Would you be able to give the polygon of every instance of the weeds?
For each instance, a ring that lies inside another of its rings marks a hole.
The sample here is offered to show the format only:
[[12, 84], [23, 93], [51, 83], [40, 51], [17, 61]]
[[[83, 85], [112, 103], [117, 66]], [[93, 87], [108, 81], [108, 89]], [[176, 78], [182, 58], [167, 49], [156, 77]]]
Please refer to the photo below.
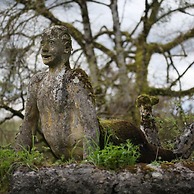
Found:
[[16, 151], [9, 147], [11, 146], [7, 146], [5, 147], [1, 147], [0, 150], [0, 193], [3, 193], [8, 190], [9, 184], [9, 179], [12, 172], [17, 168], [22, 166], [26, 166], [31, 169], [34, 170], [38, 170], [38, 167], [43, 165], [44, 162], [43, 155], [34, 148], [30, 151], [30, 152], [24, 149], [22, 151], [14, 152]]
[[108, 169], [114, 170], [118, 168], [122, 168], [128, 165], [132, 165], [135, 164], [140, 155], [140, 154], [138, 151], [138, 147], [133, 145], [129, 140], [124, 144], [121, 144], [117, 146], [110, 143], [109, 143], [105, 146], [103, 150], [98, 149], [88, 156], [88, 161], [94, 164], [95, 165], [104, 167]]

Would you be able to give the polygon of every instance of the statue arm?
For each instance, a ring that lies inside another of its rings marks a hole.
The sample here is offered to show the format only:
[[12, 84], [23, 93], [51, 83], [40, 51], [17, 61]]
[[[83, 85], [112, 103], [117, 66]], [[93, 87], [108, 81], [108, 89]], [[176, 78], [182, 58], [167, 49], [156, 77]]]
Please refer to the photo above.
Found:
[[35, 75], [30, 82], [29, 86], [28, 87], [28, 92], [26, 104], [25, 113], [24, 119], [19, 131], [19, 132], [16, 137], [15, 145], [15, 149], [18, 150], [20, 150], [24, 148], [26, 149], [30, 149], [32, 146], [32, 140], [33, 136], [35, 133], [38, 126], [39, 114], [37, 106], [37, 99], [36, 97], [38, 84], [36, 80], [36, 79]]
[[83, 143], [84, 157], [85, 158], [89, 153], [94, 151], [94, 149], [96, 149], [99, 144], [99, 138], [100, 134], [99, 129], [99, 124], [96, 112], [95, 105], [93, 102], [93, 99], [88, 95], [87, 91], [83, 90], [79, 90], [78, 96], [82, 98], [80, 98], [79, 103], [80, 116], [83, 123], [82, 122], [84, 129], [84, 139]]
[[84, 158], [99, 145], [99, 138], [100, 134], [99, 129], [99, 122], [97, 116], [93, 91], [93, 89], [86, 73], [82, 70], [78, 69], [77, 71], [76, 69], [76, 79], [80, 82], [76, 83], [73, 83], [76, 85], [75, 88], [77, 87], [77, 91], [75, 97], [75, 102], [79, 108], [78, 108], [84, 129], [84, 139], [83, 144], [84, 154]]

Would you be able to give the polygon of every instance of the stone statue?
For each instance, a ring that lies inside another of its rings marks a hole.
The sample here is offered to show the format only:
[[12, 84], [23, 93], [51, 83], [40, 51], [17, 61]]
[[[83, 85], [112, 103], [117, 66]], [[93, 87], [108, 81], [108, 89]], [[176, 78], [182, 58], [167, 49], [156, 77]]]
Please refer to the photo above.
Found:
[[[157, 147], [158, 157], [159, 155], [162, 159], [166, 158], [170, 160], [180, 157], [186, 159], [188, 159], [191, 155], [194, 149], [194, 123], [192, 123], [184, 127], [183, 132], [179, 137], [177, 137], [173, 150], [168, 150], [162, 149], [159, 136], [157, 126], [156, 128], [155, 118], [153, 114], [152, 113], [152, 106], [156, 105], [159, 101], [160, 100], [156, 97], [143, 94], [137, 97], [137, 104], [140, 110], [141, 120], [140, 130], [144, 133], [146, 139], [149, 144], [148, 148], [152, 148], [152, 150], [156, 150]], [[151, 149], [146, 149], [149, 150]]]
[[32, 77], [29, 85], [24, 120], [16, 139], [16, 149], [28, 148], [32, 148], [32, 136], [36, 134], [39, 122], [42, 134], [56, 157], [60, 157], [62, 156], [66, 159], [73, 157], [80, 160], [86, 157], [90, 150], [94, 149], [95, 145], [99, 145], [99, 125], [95, 109], [93, 90], [87, 75], [82, 69], [70, 69], [69, 58], [71, 54], [72, 46], [71, 38], [66, 27], [64, 26], [53, 26], [43, 31], [41, 45], [41, 54], [43, 61], [43, 63], [49, 67], [48, 72], [41, 72]]
[[141, 94], [143, 95], [138, 96], [137, 101], [137, 106], [139, 107], [141, 119], [140, 128], [145, 135], [145, 136], [150, 144], [153, 144], [154, 146], [161, 147], [160, 139], [159, 138], [158, 131], [157, 127], [155, 123], [155, 118], [152, 113], [152, 106], [157, 104], [159, 101], [159, 99], [157, 97], [151, 96], [145, 94]]
[[19, 150], [23, 148], [31, 148], [33, 143], [32, 138], [41, 128], [41, 134], [47, 144], [50, 148], [55, 157], [67, 159], [73, 158], [77, 160], [81, 160], [85, 157], [98, 146], [103, 150], [105, 134], [110, 136], [110, 141], [117, 146], [121, 143], [125, 143], [128, 138], [133, 144], [139, 146], [140, 155], [139, 162], [150, 162], [159, 158], [170, 161], [178, 157], [188, 158], [191, 154], [194, 148], [193, 144], [194, 140], [194, 124], [190, 125], [177, 141], [175, 149], [171, 151], [162, 148], [154, 118], [152, 114], [152, 106], [158, 103], [157, 98], [152, 98], [147, 95], [142, 95], [138, 97], [137, 102], [141, 116], [141, 124], [140, 129], [131, 123], [127, 121], [118, 120], [98, 121], [95, 108], [93, 89], [88, 77], [84, 71], [80, 69], [70, 69], [69, 59], [72, 49], [71, 38], [65, 26], [54, 26], [43, 31], [41, 45], [41, 54], [44, 64], [49, 67], [48, 72], [41, 72], [32, 77], [29, 85], [24, 120], [17, 136], [15, 148]]

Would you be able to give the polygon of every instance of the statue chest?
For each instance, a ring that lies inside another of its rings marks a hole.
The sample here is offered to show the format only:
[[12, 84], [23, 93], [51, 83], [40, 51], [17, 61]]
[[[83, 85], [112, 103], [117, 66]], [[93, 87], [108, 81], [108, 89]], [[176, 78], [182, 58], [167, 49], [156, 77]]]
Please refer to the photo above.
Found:
[[62, 76], [61, 77], [59, 76], [55, 78], [52, 78], [52, 79], [47, 76], [41, 82], [39, 86], [39, 88], [37, 96], [37, 103], [39, 110], [45, 111], [43, 110], [48, 109], [53, 109], [58, 112], [62, 112], [67, 105], [69, 100], [68, 97], [68, 93], [67, 89], [66, 84]]

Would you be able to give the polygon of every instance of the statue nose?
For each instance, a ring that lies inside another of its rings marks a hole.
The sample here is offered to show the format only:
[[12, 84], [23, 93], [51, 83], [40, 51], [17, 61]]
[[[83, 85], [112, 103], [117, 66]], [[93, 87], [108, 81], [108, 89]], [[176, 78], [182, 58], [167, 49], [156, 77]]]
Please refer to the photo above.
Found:
[[42, 47], [42, 51], [45, 52], [49, 51], [49, 45], [48, 44], [44, 44]]

